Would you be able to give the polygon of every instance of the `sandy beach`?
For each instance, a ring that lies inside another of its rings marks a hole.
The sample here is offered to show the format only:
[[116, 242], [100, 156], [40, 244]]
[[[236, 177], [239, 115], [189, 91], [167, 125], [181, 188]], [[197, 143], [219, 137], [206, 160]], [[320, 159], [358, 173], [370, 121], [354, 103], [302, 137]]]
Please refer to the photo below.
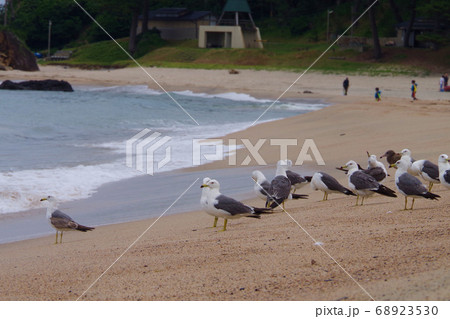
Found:
[[[76, 300], [81, 296], [81, 300], [421, 300], [448, 300], [450, 296], [449, 248], [450, 240], [450, 190], [436, 184], [432, 191], [442, 196], [439, 201], [417, 199], [414, 211], [403, 211], [404, 197], [390, 198], [377, 195], [367, 199], [363, 207], [355, 207], [355, 198], [331, 193], [327, 202], [321, 202], [323, 194], [305, 186], [298, 192], [310, 195], [308, 200], [289, 201], [286, 205], [287, 214], [279, 210], [258, 220], [250, 218], [229, 221], [227, 232], [212, 228], [213, 218], [200, 211], [164, 216], [155, 223], [155, 219], [99, 227], [90, 233], [65, 233], [63, 245], [53, 245], [55, 235], [0, 245], [0, 300]], [[440, 153], [449, 153], [450, 94], [438, 92], [438, 76], [414, 79], [419, 83], [418, 101], [410, 102], [410, 77], [384, 77], [350, 76], [349, 96], [342, 96], [341, 82], [345, 76], [307, 73], [283, 96], [287, 98], [319, 98], [331, 103], [330, 107], [298, 116], [253, 126], [245, 130], [228, 135], [224, 139], [248, 139], [253, 143], [262, 138], [296, 138], [299, 144], [288, 148], [288, 157], [295, 161], [305, 139], [313, 139], [327, 165], [319, 166], [314, 162], [305, 162], [304, 166], [292, 170], [327, 171], [347, 186], [347, 176], [334, 168], [352, 159], [366, 167], [366, 151], [379, 156], [389, 149], [411, 148], [415, 159], [426, 158], [436, 163]], [[212, 93], [237, 92], [275, 100], [299, 77], [298, 73], [241, 70], [240, 74], [230, 75], [227, 70], [190, 70], [149, 68], [149, 73], [167, 90], [187, 90]], [[157, 90], [155, 83], [139, 68], [90, 71], [48, 66], [35, 73], [13, 71], [0, 73], [0, 81], [54, 78], [67, 80], [76, 85], [127, 85], [146, 84]], [[236, 169], [224, 160], [185, 170], [203, 177], [214, 169]], [[279, 160], [279, 146], [271, 146], [267, 141], [259, 152], [269, 166]], [[382, 90], [382, 101], [376, 103], [372, 92], [377, 85]], [[394, 169], [390, 168], [386, 185], [394, 190]], [[245, 148], [237, 152], [237, 163], [241, 163], [249, 154]], [[262, 208], [264, 201], [252, 198], [245, 202]], [[114, 261], [141, 235], [140, 239], [119, 261]], [[86, 292], [92, 283], [114, 262], [113, 266]], [[200, 198], [200, 181], [195, 187]], [[253, 158], [249, 165], [258, 165]]]

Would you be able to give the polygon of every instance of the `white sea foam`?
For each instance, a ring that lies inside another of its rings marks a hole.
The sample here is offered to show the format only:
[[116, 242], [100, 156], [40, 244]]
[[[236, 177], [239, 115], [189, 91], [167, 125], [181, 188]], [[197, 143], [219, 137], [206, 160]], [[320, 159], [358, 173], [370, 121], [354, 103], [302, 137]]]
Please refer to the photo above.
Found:
[[89, 166], [80, 165], [75, 167], [61, 167], [52, 169], [34, 170], [26, 170], [15, 172], [0, 173], [0, 185], [2, 185], [0, 192], [0, 214], [6, 213], [15, 212], [41, 207], [40, 198], [49, 195], [53, 195], [62, 201], [62, 202], [90, 197], [103, 184], [120, 180], [140, 175], [141, 173], [122, 164], [118, 163], [105, 164]]
[[160, 95], [164, 93], [161, 91], [151, 89], [146, 85], [126, 85], [124, 86], [105, 86], [107, 87], [99, 86], [74, 86], [75, 91], [76, 90], [92, 92], [102, 92], [123, 93], [132, 93], [150, 95]]
[[174, 91], [173, 93], [180, 95], [205, 98], [219, 98], [226, 99], [234, 101], [255, 102], [258, 103], [268, 103], [272, 102], [272, 100], [262, 99], [258, 99], [247, 94], [241, 93], [231, 92], [215, 94], [199, 93], [195, 93], [189, 90], [184, 90], [186, 91]]

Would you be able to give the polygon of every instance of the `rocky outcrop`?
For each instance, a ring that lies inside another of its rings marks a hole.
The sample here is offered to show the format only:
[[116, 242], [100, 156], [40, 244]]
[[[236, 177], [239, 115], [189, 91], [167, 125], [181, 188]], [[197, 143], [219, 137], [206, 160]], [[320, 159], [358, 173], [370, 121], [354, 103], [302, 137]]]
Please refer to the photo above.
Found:
[[35, 56], [14, 34], [3, 29], [0, 33], [0, 70], [4, 70], [13, 69], [27, 71], [39, 71]]
[[67, 81], [59, 80], [46, 80], [36, 81], [36, 80], [20, 82], [14, 82], [7, 80], [0, 84], [0, 89], [9, 90], [29, 90], [52, 91], [56, 91], [73, 92], [73, 88]]

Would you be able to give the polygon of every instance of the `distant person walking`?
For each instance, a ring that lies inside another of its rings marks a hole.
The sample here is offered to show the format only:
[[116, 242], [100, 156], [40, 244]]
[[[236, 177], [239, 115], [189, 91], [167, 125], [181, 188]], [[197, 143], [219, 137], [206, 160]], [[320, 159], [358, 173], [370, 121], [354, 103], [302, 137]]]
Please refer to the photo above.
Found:
[[446, 72], [443, 77], [444, 77], [444, 89], [447, 85], [448, 87], [448, 75]]
[[417, 82], [416, 84], [415, 80], [412, 80], [411, 92], [411, 96], [414, 102], [414, 100], [417, 100], [416, 96], [417, 88]]
[[344, 95], [347, 95], [349, 86], [349, 81], [348, 76], [343, 82], [343, 89]]
[[378, 87], [376, 88], [375, 89], [375, 93], [374, 98], [375, 96], [376, 101], [380, 101], [381, 99], [381, 92]]
[[440, 87], [440, 92], [443, 92], [444, 91], [445, 83], [445, 77], [443, 74], [440, 79], [440, 83], [439, 81]]

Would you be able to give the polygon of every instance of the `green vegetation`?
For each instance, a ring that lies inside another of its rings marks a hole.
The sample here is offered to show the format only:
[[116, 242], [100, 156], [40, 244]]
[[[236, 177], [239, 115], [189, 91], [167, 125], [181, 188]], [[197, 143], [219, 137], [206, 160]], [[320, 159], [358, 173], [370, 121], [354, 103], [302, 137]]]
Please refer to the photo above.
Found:
[[[157, 31], [152, 30], [136, 37], [127, 38], [137, 25], [131, 22], [146, 9], [150, 10], [163, 7], [186, 7], [191, 10], [209, 10], [219, 17], [226, 0], [161, 0], [157, 1], [143, 0], [78, 0], [79, 4], [102, 25], [124, 50], [132, 52], [135, 59], [144, 66], [220, 69], [239, 68], [301, 71], [308, 67], [327, 47], [327, 17], [329, 17], [329, 34], [332, 40], [344, 31], [372, 2], [368, 0], [331, 0], [315, 1], [305, 0], [291, 1], [273, 0], [249, 1], [253, 16], [264, 40], [264, 49], [199, 49], [196, 41], [167, 42], [161, 39]], [[33, 50], [46, 53], [49, 20], [52, 20], [52, 52], [60, 49], [71, 50], [75, 53], [69, 61], [40, 63], [60, 63], [85, 67], [122, 67], [134, 65], [128, 55], [120, 48], [71, 0], [9, 0], [8, 27], [18, 35]], [[386, 74], [411, 74], [441, 72], [450, 68], [449, 53], [449, 31], [447, 27], [422, 34], [416, 39], [433, 44], [436, 50], [383, 47], [380, 58], [371, 47], [363, 53], [334, 47], [315, 64], [313, 69], [323, 72]], [[370, 38], [396, 36], [395, 24], [418, 16], [433, 21], [438, 26], [448, 26], [450, 22], [450, 12], [446, 0], [413, 1], [409, 0], [378, 1], [372, 12], [376, 19], [377, 32], [373, 30], [374, 24], [367, 13], [352, 29], [352, 35]], [[0, 20], [5, 9], [0, 6]], [[334, 11], [327, 16], [328, 10]]]

